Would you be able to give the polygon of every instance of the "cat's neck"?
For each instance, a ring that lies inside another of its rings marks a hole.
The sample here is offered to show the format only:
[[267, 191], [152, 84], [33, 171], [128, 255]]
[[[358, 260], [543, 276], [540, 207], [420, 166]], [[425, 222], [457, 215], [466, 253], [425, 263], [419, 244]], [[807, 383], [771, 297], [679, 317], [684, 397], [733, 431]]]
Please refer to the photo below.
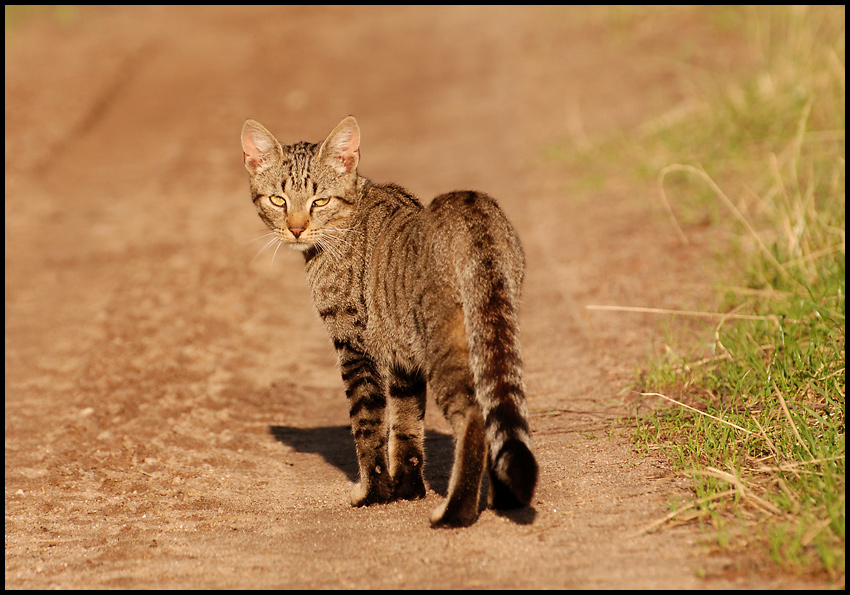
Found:
[[318, 246], [314, 245], [307, 250], [303, 252], [303, 255], [305, 260], [305, 264], [309, 264], [314, 258], [322, 252], [322, 251]]

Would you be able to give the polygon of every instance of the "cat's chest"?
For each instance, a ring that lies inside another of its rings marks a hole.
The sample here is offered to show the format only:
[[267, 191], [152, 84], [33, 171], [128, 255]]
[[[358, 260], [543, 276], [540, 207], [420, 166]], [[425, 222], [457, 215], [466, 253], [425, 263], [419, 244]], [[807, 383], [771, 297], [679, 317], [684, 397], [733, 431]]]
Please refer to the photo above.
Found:
[[307, 279], [310, 286], [314, 305], [329, 335], [334, 342], [341, 341], [349, 343], [355, 342], [357, 347], [363, 348], [368, 313], [363, 294], [363, 277], [361, 267], [324, 257], [318, 257], [307, 263]]
[[314, 305], [321, 311], [325, 309], [345, 309], [360, 306], [363, 292], [362, 287], [363, 275], [360, 267], [355, 263], [342, 263], [329, 258], [323, 255], [314, 259], [307, 265], [307, 279], [311, 289]]

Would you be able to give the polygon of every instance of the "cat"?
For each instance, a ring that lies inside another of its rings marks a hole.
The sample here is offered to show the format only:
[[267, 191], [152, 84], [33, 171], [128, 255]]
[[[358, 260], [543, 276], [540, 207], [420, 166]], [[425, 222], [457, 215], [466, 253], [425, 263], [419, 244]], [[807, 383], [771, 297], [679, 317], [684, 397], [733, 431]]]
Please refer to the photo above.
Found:
[[480, 488], [485, 465], [489, 476], [488, 506], [497, 510], [530, 506], [539, 470], [531, 449], [517, 316], [525, 263], [519, 236], [493, 198], [483, 193], [462, 190], [437, 196], [428, 206], [396, 184], [376, 184], [358, 174], [360, 129], [354, 116], [344, 118], [321, 144], [302, 142], [284, 146], [257, 121], [247, 120], [242, 129], [242, 146], [253, 202], [276, 241], [302, 252], [313, 301], [336, 350], [346, 394], [359, 468], [359, 482], [350, 492], [353, 506], [424, 497], [424, 417], [427, 393], [432, 395], [451, 425], [455, 439], [455, 451], [447, 497], [431, 514], [432, 526], [468, 526], [478, 518]]

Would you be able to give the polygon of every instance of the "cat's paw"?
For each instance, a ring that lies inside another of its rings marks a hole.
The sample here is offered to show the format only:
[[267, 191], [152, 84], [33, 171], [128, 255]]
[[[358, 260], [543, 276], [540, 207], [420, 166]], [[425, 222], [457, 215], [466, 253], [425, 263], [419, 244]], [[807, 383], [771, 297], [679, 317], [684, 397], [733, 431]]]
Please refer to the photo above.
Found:
[[393, 499], [393, 491], [389, 485], [389, 481], [382, 478], [367, 483], [362, 481], [354, 486], [350, 493], [350, 497], [351, 505], [355, 507], [368, 506], [374, 504], [388, 502]]
[[452, 527], [465, 527], [471, 525], [477, 520], [478, 514], [478, 505], [477, 500], [468, 499], [466, 502], [453, 502], [448, 499], [433, 510], [430, 518], [431, 526], [435, 528]]
[[416, 468], [407, 469], [402, 472], [398, 473], [393, 477], [394, 493], [394, 499], [401, 500], [412, 500], [424, 498], [426, 495], [426, 490], [421, 470], [421, 465]]

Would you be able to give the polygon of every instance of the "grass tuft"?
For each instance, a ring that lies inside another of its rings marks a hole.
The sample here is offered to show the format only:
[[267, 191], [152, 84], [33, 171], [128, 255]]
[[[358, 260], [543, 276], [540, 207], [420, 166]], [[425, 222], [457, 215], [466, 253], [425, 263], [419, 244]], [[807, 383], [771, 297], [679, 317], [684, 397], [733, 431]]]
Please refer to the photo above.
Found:
[[696, 108], [668, 125], [657, 125], [641, 142], [642, 159], [636, 175], [658, 172], [659, 197], [681, 241], [686, 243], [690, 225], [709, 223], [734, 231], [737, 244], [725, 254], [737, 287], [723, 292], [720, 323], [714, 329], [712, 352], [697, 360], [668, 358], [650, 364], [641, 381], [643, 398], [673, 400], [676, 408], [663, 410], [639, 424], [635, 439], [646, 447], [657, 447], [693, 480], [694, 500], [664, 521], [689, 515], [714, 528], [719, 546], [752, 552], [754, 546], [787, 571], [824, 573], [843, 584], [845, 543], [845, 259], [844, 7], [764, 7], [715, 9], [735, 15], [746, 25], [757, 67], [748, 76], [720, 75], [701, 86]]

